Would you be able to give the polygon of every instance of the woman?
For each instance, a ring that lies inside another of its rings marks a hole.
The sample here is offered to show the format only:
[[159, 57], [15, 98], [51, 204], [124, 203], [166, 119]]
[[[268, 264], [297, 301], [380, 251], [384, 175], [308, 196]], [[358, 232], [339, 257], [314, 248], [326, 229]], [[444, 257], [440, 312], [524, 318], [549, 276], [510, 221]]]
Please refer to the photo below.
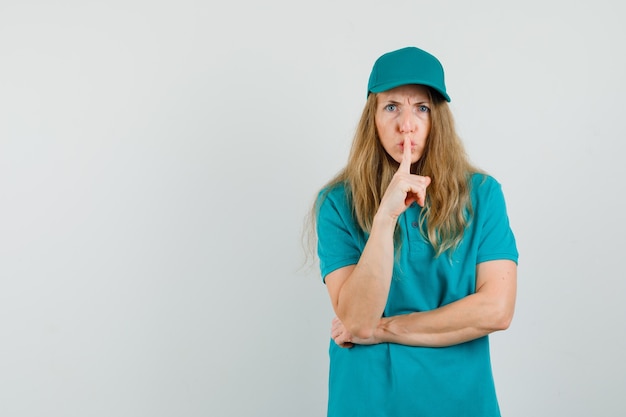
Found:
[[331, 333], [328, 416], [434, 416], [472, 416], [481, 417], [500, 416], [491, 369], [488, 334], [506, 329], [512, 320], [516, 294], [517, 248], [509, 223], [501, 187], [495, 179], [470, 164], [455, 130], [441, 64], [434, 56], [418, 48], [409, 47], [383, 54], [375, 63], [369, 79], [368, 95], [346, 167], [322, 189], [314, 207], [321, 272], [335, 312]]

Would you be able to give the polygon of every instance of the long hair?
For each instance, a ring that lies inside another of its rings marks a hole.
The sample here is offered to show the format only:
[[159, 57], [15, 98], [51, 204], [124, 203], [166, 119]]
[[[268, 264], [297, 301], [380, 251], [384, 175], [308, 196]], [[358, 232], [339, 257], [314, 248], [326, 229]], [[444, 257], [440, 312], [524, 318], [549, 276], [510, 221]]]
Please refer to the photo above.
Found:
[[[456, 130], [453, 116], [447, 102], [436, 92], [429, 89], [431, 105], [431, 125], [423, 155], [411, 168], [411, 172], [430, 177], [431, 182], [427, 189], [427, 194], [424, 208], [421, 213], [420, 222], [422, 234], [430, 242], [438, 256], [450, 249], [454, 250], [459, 244], [473, 214], [470, 197], [470, 177], [473, 172], [480, 172], [470, 162]], [[352, 203], [354, 217], [363, 231], [367, 233], [371, 231], [374, 216], [378, 210], [382, 197], [400, 164], [386, 153], [379, 138], [375, 123], [378, 95], [372, 92], [368, 98], [354, 136], [352, 146], [346, 166], [321, 189], [329, 190], [340, 184], [344, 184], [349, 199]], [[323, 199], [323, 194], [313, 207], [312, 218], [314, 224], [318, 207]]]

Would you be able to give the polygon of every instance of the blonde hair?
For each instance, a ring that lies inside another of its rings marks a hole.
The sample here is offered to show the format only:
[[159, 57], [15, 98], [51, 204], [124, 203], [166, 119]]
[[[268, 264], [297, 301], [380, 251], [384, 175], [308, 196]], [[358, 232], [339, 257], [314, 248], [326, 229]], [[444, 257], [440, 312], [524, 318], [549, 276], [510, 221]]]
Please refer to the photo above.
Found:
[[[431, 182], [427, 189], [427, 198], [420, 217], [421, 234], [431, 243], [437, 256], [458, 246], [472, 216], [472, 209], [470, 197], [470, 177], [473, 172], [481, 172], [470, 163], [462, 143], [456, 131], [453, 116], [447, 102], [437, 93], [429, 89], [431, 105], [431, 126], [423, 155], [411, 168], [412, 172], [431, 177]], [[355, 133], [350, 153], [346, 166], [322, 188], [327, 192], [337, 185], [344, 184], [348, 197], [352, 204], [354, 217], [364, 232], [370, 232], [374, 217], [379, 207], [382, 197], [400, 164], [388, 155], [382, 146], [376, 130], [375, 119], [378, 94], [372, 93], [368, 98]], [[325, 194], [317, 200], [311, 213], [314, 228], [316, 215]]]

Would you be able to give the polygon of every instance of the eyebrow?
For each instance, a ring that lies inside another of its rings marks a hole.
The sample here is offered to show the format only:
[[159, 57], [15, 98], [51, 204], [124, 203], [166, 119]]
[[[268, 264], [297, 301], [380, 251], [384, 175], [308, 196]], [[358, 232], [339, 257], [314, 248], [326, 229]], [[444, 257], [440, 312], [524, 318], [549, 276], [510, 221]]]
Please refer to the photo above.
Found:
[[[404, 104], [404, 102], [395, 100], [391, 98], [388, 99], [380, 101], [382, 102], [380, 103], [389, 104]], [[414, 105], [418, 105], [431, 104], [431, 101], [429, 100], [423, 100], [425, 101], [421, 101], [414, 103], [412, 104]]]

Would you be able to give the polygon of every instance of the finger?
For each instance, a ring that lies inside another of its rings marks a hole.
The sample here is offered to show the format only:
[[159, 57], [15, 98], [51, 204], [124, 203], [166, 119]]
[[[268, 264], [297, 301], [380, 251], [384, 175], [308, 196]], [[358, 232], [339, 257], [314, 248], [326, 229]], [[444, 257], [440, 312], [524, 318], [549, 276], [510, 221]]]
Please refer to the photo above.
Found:
[[403, 157], [398, 170], [405, 173], [410, 174], [411, 158], [412, 160], [411, 149], [411, 141], [409, 137], [405, 137], [403, 147]]
[[422, 207], [425, 205], [426, 195], [427, 188], [431, 181], [430, 177], [426, 176], [425, 177], [425, 184], [423, 188], [417, 195], [416, 201], [419, 206]]
[[334, 329], [339, 327], [340, 325], [341, 327], [341, 321], [336, 317], [332, 320], [331, 327]]
[[345, 333], [342, 333], [333, 338], [333, 339], [338, 346], [343, 347], [351, 347], [353, 346], [353, 342], [351, 340]]
[[425, 195], [423, 194], [419, 194], [417, 197], [416, 202], [420, 207], [424, 207], [425, 203]]

